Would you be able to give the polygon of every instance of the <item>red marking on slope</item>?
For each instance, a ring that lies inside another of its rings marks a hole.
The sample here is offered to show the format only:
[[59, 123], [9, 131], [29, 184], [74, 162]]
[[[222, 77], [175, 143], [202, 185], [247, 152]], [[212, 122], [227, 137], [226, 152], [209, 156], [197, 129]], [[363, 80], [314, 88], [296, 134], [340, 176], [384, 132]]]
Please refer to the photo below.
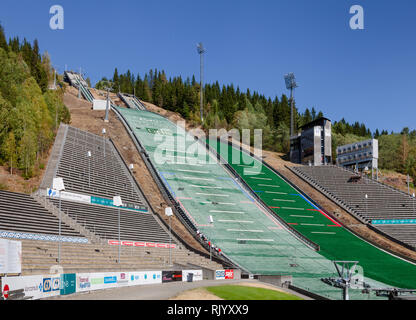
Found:
[[339, 224], [334, 220], [322, 211], [320, 210], [317, 211], [319, 212], [326, 217], [331, 221], [338, 227], [343, 227]]
[[290, 225], [298, 225], [298, 223], [287, 223]]

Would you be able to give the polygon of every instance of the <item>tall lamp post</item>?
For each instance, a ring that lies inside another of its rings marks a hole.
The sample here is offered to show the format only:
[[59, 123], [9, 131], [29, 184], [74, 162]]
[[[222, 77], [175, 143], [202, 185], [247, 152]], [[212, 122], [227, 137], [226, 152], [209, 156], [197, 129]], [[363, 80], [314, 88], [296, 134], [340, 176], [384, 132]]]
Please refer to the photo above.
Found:
[[293, 136], [294, 134], [294, 94], [293, 96], [294, 89], [298, 87], [298, 85], [297, 85], [294, 73], [289, 73], [284, 76], [285, 81], [287, 90], [290, 90], [290, 97], [291, 117], [291, 127], [290, 136]]
[[121, 247], [121, 241], [120, 228], [121, 230], [120, 223], [120, 208], [122, 205], [122, 201], [120, 196], [114, 196], [113, 198], [113, 202], [114, 206], [118, 207], [118, 239], [119, 243], [118, 258], [118, 263], [120, 263]]
[[169, 265], [172, 265], [172, 256], [171, 249], [172, 251], [171, 244], [171, 237], [172, 239], [171, 232], [171, 218], [173, 215], [172, 209], [171, 207], [167, 207], [166, 209], [165, 207], [165, 214], [169, 219]]
[[415, 193], [412, 194], [413, 200], [413, 213], [415, 216]]
[[52, 189], [59, 191], [59, 229], [58, 234], [59, 232], [58, 247], [58, 263], [62, 262], [61, 261], [61, 191], [65, 190], [64, 181], [63, 183], [63, 178], [54, 178], [53, 180], [53, 184]]
[[88, 159], [89, 163], [89, 187], [91, 187], [90, 181], [91, 179], [90, 180], [91, 176], [91, 155], [92, 157], [91, 151], [88, 151], [87, 154]]
[[206, 53], [206, 49], [203, 46], [202, 42], [200, 42], [197, 46], [197, 51], [200, 56], [200, 83], [201, 87], [200, 102], [200, 111], [201, 123], [203, 123], [203, 61], [204, 53]]
[[106, 143], [105, 139], [106, 129], [104, 128], [102, 129], [103, 139], [103, 145], [104, 155], [104, 159], [106, 156]]
[[366, 201], [365, 199], [366, 203], [366, 213], [368, 216], [368, 196], [369, 195], [365, 194], [365, 197]]

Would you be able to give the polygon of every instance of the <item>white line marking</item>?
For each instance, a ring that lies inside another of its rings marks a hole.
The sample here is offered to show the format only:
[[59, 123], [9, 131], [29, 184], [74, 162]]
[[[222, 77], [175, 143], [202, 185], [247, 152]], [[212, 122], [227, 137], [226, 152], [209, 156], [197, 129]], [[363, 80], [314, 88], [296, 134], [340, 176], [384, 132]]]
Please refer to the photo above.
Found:
[[254, 223], [254, 221], [250, 221], [236, 220], [218, 220], [218, 222], [231, 223], [246, 223], [250, 224]]
[[274, 240], [272, 239], [235, 239], [238, 241], [249, 241], [264, 242], [274, 242]]
[[269, 187], [280, 188], [280, 186], [270, 185], [262, 184], [258, 184], [258, 186], [264, 186]]
[[312, 226], [326, 226], [323, 224], [308, 224], [302, 223], [299, 225]]
[[306, 209], [302, 208], [297, 208], [285, 207], [281, 207], [281, 209], [294, 210], [299, 210], [303, 211]]
[[185, 180], [186, 179], [196, 180], [211, 181], [215, 181], [215, 179], [203, 178], [191, 177], [185, 176], [180, 178]]
[[319, 234], [337, 234], [334, 232], [312, 232], [310, 233]]
[[313, 216], [309, 216], [295, 215], [289, 215], [292, 217], [309, 218], [315, 218]]
[[191, 185], [189, 186], [197, 188], [202, 188], [217, 189], [224, 189], [221, 187], [207, 186]]
[[279, 192], [265, 191], [265, 193], [272, 194], [288, 195], [286, 194], [288, 193]]
[[291, 200], [279, 199], [272, 199], [275, 201], [292, 202], [292, 203], [297, 201], [294, 200]]
[[227, 229], [228, 232], [245, 232], [258, 233], [262, 233], [265, 231], [261, 230], [249, 230], [233, 229]]
[[211, 213], [234, 213], [239, 214], [243, 214], [246, 212], [236, 211], [223, 211], [213, 210], [208, 211]]
[[200, 193], [195, 193], [198, 195], [205, 195], [210, 196], [225, 197], [229, 197], [229, 195], [222, 195], [214, 194]]
[[265, 173], [261, 172], [257, 172], [245, 170], [244, 173], [244, 174], [248, 173], [261, 175], [265, 175]]
[[177, 171], [186, 172], [201, 173], [205, 174], [209, 174], [209, 172], [203, 171], [188, 170], [182, 169], [176, 169]]
[[251, 179], [264, 180], [272, 181], [274, 179], [269, 178], [265, 178], [255, 177], [250, 177]]
[[[218, 202], [218, 205], [231, 205], [235, 206], [237, 204], [235, 203], [230, 203]], [[211, 202], [201, 202], [201, 204], [214, 204]]]

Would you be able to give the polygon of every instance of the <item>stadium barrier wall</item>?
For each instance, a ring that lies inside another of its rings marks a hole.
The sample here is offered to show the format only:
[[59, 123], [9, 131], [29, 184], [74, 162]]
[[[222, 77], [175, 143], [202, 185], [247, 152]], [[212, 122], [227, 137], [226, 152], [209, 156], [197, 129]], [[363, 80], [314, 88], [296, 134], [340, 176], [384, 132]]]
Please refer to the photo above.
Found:
[[5, 277], [1, 278], [0, 287], [0, 300], [36, 300], [77, 293], [116, 288], [154, 284], [160, 284], [174, 281], [178, 281], [182, 282], [187, 281], [202, 281], [204, 271], [200, 269], [188, 269], [184, 270], [162, 271], [109, 272], [95, 273], [78, 273], [64, 274]]

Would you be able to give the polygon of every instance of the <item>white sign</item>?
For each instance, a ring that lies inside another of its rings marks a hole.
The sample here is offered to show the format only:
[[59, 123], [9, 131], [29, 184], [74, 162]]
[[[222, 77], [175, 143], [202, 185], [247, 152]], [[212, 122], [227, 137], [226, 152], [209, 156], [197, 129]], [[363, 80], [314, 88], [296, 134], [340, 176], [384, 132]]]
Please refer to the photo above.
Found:
[[8, 241], [9, 240], [4, 239], [0, 239], [0, 274], [6, 274], [7, 272], [8, 251], [8, 246], [9, 248]]
[[162, 283], [162, 272], [160, 271], [142, 271], [140, 272], [130, 272], [129, 275], [129, 286], [141, 285], [154, 284]]
[[114, 196], [113, 198], [113, 202], [114, 206], [118, 207], [123, 206], [123, 204], [120, 196]]
[[54, 178], [53, 180], [53, 184], [52, 188], [55, 190], [60, 191], [65, 190], [63, 179], [58, 177], [59, 178]]
[[165, 215], [169, 217], [173, 216], [172, 208], [168, 207], [166, 208], [165, 209]]
[[15, 241], [4, 239], [0, 239], [0, 274], [21, 274], [22, 254], [22, 246], [20, 241]]
[[48, 188], [46, 192], [47, 196], [51, 197], [52, 198], [59, 198], [59, 194], [61, 194], [61, 199], [63, 200], [74, 201], [78, 202], [91, 203], [91, 196], [80, 194], [63, 191], [60, 192], [52, 189]]
[[193, 281], [202, 281], [203, 279], [203, 274], [202, 270], [183, 270], [182, 273], [182, 281], [185, 282], [187, 281], [188, 274], [193, 274]]
[[9, 241], [8, 254], [8, 265], [7, 269], [8, 269], [7, 273], [12, 274], [21, 274], [22, 256], [22, 243], [19, 241]]
[[107, 101], [106, 100], [102, 100], [94, 99], [93, 102], [93, 110], [106, 110], [107, 105]]

